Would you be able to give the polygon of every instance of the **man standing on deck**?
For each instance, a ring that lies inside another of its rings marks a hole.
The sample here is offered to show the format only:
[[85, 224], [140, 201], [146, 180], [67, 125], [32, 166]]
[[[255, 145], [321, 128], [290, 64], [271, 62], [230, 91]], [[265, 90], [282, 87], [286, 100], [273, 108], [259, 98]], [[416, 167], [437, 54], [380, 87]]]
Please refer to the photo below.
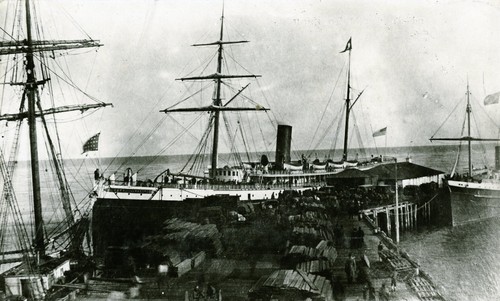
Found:
[[349, 257], [346, 262], [345, 266], [345, 270], [348, 282], [348, 283], [352, 283], [353, 279], [355, 279], [357, 270], [356, 266], [356, 262], [354, 257], [351, 252], [350, 254], [349, 252]]
[[353, 228], [351, 232], [350, 243], [350, 248], [352, 249], [357, 248], [358, 244], [358, 240], [357, 233], [358, 235], [356, 228]]
[[386, 286], [386, 283], [384, 282], [381, 287], [379, 291], [379, 300], [382, 301], [389, 301], [389, 293]]
[[362, 227], [359, 227], [357, 233], [357, 235], [356, 235], [358, 239], [357, 238], [358, 243], [356, 244], [358, 244], [358, 248], [361, 248], [364, 244], [364, 237], [365, 233], [364, 232], [361, 228]]
[[94, 171], [94, 179], [96, 184], [99, 184], [100, 176], [100, 172], [98, 168]]
[[382, 262], [382, 252], [384, 248], [384, 246], [382, 242], [383, 241], [379, 241], [378, 250], [379, 261]]

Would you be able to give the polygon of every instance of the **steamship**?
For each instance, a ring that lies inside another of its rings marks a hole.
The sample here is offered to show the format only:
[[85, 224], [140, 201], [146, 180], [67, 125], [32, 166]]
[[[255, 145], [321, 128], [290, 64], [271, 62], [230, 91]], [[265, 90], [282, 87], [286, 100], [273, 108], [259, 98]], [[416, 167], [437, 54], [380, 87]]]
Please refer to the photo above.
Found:
[[465, 175], [460, 178], [452, 177], [446, 181], [450, 191], [450, 195], [452, 218], [452, 225], [456, 226], [488, 219], [500, 217], [500, 146], [495, 146], [496, 160], [495, 169], [486, 171], [482, 174], [471, 177]]
[[471, 132], [471, 121], [472, 107], [470, 101], [470, 96], [469, 85], [467, 85], [466, 100], [466, 114], [467, 136], [456, 138], [437, 138], [431, 137], [431, 141], [467, 141], [468, 168], [466, 174], [459, 174], [455, 171], [458, 165], [459, 152], [454, 166], [450, 175], [445, 179], [445, 183], [450, 192], [451, 218], [451, 222], [453, 226], [457, 226], [473, 222], [500, 217], [500, 146], [495, 146], [495, 169], [484, 168], [478, 169], [473, 169], [472, 147], [471, 143], [485, 141], [487, 142], [500, 141], [500, 139], [492, 138], [482, 138], [472, 137]]
[[[224, 125], [228, 126], [224, 113], [233, 112], [251, 111], [264, 112], [270, 110], [256, 103], [254, 107], [242, 107], [228, 106], [246, 89], [247, 85], [242, 88], [226, 102], [223, 97], [222, 88], [228, 85], [229, 80], [247, 78], [255, 78], [261, 76], [252, 74], [223, 74], [222, 71], [228, 69], [223, 63], [227, 60], [223, 57], [225, 46], [245, 43], [249, 41], [224, 41], [224, 15], [222, 14], [219, 40], [211, 43], [196, 44], [192, 46], [217, 46], [217, 57], [216, 72], [212, 74], [180, 78], [181, 81], [214, 81], [213, 101], [210, 105], [201, 107], [183, 108], [171, 107], [161, 111], [168, 114], [176, 112], [208, 112], [210, 117], [209, 124], [209, 129], [203, 137], [207, 139], [212, 136], [211, 166], [201, 175], [186, 173], [171, 173], [169, 169], [157, 176], [151, 185], [137, 185], [133, 174], [124, 175], [124, 181], [114, 181], [100, 182], [96, 187], [97, 199], [101, 202], [105, 200], [112, 201], [116, 200], [125, 201], [161, 201], [176, 202], [188, 199], [201, 199], [209, 196], [218, 195], [236, 196], [241, 201], [250, 201], [277, 198], [278, 194], [286, 190], [305, 190], [325, 185], [327, 177], [345, 169], [376, 164], [372, 161], [360, 163], [356, 160], [348, 160], [347, 153], [347, 147], [349, 123], [349, 111], [362, 94], [352, 100], [350, 94], [350, 72], [347, 72], [347, 87], [344, 147], [342, 160], [338, 162], [330, 161], [318, 162], [320, 161], [309, 162], [304, 156], [299, 160], [292, 162], [290, 153], [292, 132], [292, 127], [288, 125], [278, 125], [275, 158], [273, 163], [264, 154], [259, 162], [244, 162], [240, 161], [238, 166], [229, 166], [219, 167], [218, 162], [219, 128], [220, 119], [224, 118]], [[343, 52], [349, 52], [349, 70], [350, 66], [351, 39]]]

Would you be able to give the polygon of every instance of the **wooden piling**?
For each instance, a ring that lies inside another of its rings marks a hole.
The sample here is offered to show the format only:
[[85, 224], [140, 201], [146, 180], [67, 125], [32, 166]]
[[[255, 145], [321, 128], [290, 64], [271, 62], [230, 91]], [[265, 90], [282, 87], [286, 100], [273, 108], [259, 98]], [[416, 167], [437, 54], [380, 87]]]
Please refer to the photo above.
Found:
[[432, 201], [429, 201], [428, 204], [428, 218], [430, 222], [431, 216], [431, 203], [430, 202]]
[[424, 203], [422, 210], [424, 222], [427, 218], [427, 203]]
[[401, 227], [404, 231], [406, 229], [405, 214], [405, 205], [403, 205], [405, 204], [401, 205]]
[[386, 209], [386, 218], [387, 216], [386, 220], [388, 221], [386, 221], [387, 227], [387, 235], [390, 236], [391, 236], [391, 221], [390, 212], [388, 207], [384, 208]]
[[406, 225], [407, 229], [411, 229], [410, 224], [410, 215], [409, 211], [410, 209], [410, 205], [407, 203], [405, 207], [406, 207], [405, 210], [406, 216], [405, 214]]
[[418, 205], [415, 205], [414, 216], [415, 214], [415, 228], [419, 227], [418, 226]]
[[408, 204], [408, 227], [411, 231], [412, 227], [412, 205], [410, 204]]

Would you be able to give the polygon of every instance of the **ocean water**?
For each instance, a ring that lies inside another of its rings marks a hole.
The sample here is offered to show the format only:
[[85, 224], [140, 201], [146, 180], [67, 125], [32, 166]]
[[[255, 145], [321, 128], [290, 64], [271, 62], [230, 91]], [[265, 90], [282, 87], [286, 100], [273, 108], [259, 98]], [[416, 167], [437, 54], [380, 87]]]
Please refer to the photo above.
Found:
[[402, 248], [408, 251], [409, 255], [421, 265], [421, 269], [431, 275], [434, 282], [440, 287], [443, 294], [447, 300], [500, 300], [500, 217], [484, 221], [456, 227], [449, 227], [438, 229], [426, 230], [406, 236], [401, 243]]
[[[500, 218], [458, 227], [422, 228], [417, 232], [403, 234], [401, 246], [415, 259], [420, 263], [422, 269], [428, 273], [440, 287], [447, 300], [500, 300]], [[73, 193], [75, 202], [84, 210], [90, 209], [91, 204], [87, 193], [92, 190], [94, 169], [98, 167], [106, 178], [113, 172], [120, 179], [127, 167], [139, 173], [138, 179], [153, 179], [168, 168], [173, 172], [179, 171], [190, 156], [184, 155], [174, 156], [94, 159], [89, 162], [81, 160], [65, 160], [66, 174]], [[369, 157], [373, 154], [397, 157], [400, 162], [410, 157], [412, 162], [446, 172], [450, 171], [455, 161], [458, 148], [454, 146], [424, 146], [380, 149], [352, 150], [350, 154]], [[56, 225], [63, 217], [63, 212], [57, 201], [59, 192], [55, 184], [58, 179], [49, 176], [51, 168], [46, 162], [41, 162], [41, 174], [42, 196], [45, 201], [43, 208], [46, 224]], [[32, 215], [29, 210], [31, 202], [28, 191], [30, 186], [29, 165], [25, 162], [19, 162], [18, 167], [13, 180], [17, 198], [25, 221], [29, 220]], [[484, 146], [474, 146], [473, 151], [477, 166], [494, 166], [494, 144]], [[321, 160], [329, 156], [338, 160], [340, 152], [333, 154], [323, 150], [309, 152], [311, 160], [317, 158]], [[231, 158], [227, 155], [220, 155], [220, 164], [230, 164]], [[467, 165], [463, 159], [459, 164], [458, 171], [464, 171]], [[307, 152], [294, 152], [294, 160], [298, 160], [301, 154]], [[261, 154], [250, 154], [252, 160], [258, 160]], [[208, 157], [201, 165], [208, 166]], [[272, 161], [272, 154], [268, 154]]]

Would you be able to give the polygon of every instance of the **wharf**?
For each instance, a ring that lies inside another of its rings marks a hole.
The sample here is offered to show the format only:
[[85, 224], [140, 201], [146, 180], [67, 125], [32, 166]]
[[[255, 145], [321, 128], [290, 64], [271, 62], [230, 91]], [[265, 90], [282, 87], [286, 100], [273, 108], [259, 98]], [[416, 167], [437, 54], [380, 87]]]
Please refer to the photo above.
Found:
[[[389, 300], [405, 300], [409, 301], [426, 300], [444, 300], [439, 294], [427, 278], [417, 274], [414, 264], [398, 253], [384, 234], [380, 233], [374, 233], [372, 226], [365, 221], [361, 221], [357, 218], [353, 219], [344, 215], [340, 215], [337, 221], [344, 229], [348, 230], [361, 227], [365, 234], [363, 246], [358, 249], [350, 249], [348, 238], [343, 242], [343, 246], [337, 247], [338, 258], [334, 263], [332, 271], [334, 276], [340, 278], [344, 287], [344, 299], [340, 298], [338, 299], [347, 301], [354, 300], [364, 300], [363, 292], [365, 284], [357, 283], [347, 284], [344, 269], [344, 265], [351, 252], [357, 259], [364, 253], [368, 258], [371, 265], [371, 269], [370, 274], [372, 283], [378, 294], [380, 288], [384, 282], [389, 290], [391, 283], [391, 269], [398, 270], [396, 290], [390, 293]], [[378, 252], [378, 247], [380, 240], [384, 245], [384, 251], [382, 252], [383, 262], [380, 262], [380, 258]]]
[[[281, 294], [281, 300], [307, 300], [304, 296], [313, 294], [319, 300], [387, 300], [380, 297], [381, 287], [385, 284], [388, 300], [418, 300], [439, 301], [444, 300], [428, 276], [418, 269], [418, 265], [410, 259], [406, 253], [398, 250], [390, 238], [376, 228], [369, 214], [362, 213], [362, 219], [339, 206], [332, 194], [318, 192], [317, 195], [285, 197], [253, 204], [256, 209], [250, 221], [240, 224], [223, 224], [220, 229], [223, 252], [214, 252], [198, 265], [191, 264], [192, 268], [175, 277], [161, 277], [153, 271], [149, 276], [142, 275], [143, 282], [139, 285], [132, 282], [118, 284], [100, 279], [92, 280], [89, 284], [88, 295], [79, 295], [78, 300], [89, 300], [109, 298], [110, 291], [121, 292], [123, 297], [131, 296], [130, 289], [140, 286], [140, 295], [133, 299], [154, 300], [192, 300], [197, 285], [204, 291], [212, 284], [218, 291], [218, 297], [210, 299], [203, 298], [195, 300], [271, 300], [277, 294]], [[358, 272], [352, 284], [348, 282], [345, 267], [350, 253], [357, 262]], [[360, 228], [364, 231], [363, 244], [351, 242], [351, 230]], [[391, 282], [394, 270], [396, 270], [396, 289], [391, 292]], [[366, 299], [370, 283], [376, 299]], [[178, 221], [195, 229], [201, 228], [195, 224]], [[378, 248], [381, 241], [384, 246], [383, 251], [379, 253]], [[337, 232], [341, 225], [344, 230], [340, 237]], [[295, 280], [287, 281], [283, 275], [289, 275]], [[365, 262], [369, 262], [369, 267], [363, 266]], [[345, 194], [342, 199], [350, 197]], [[313, 283], [312, 279], [320, 279]]]

